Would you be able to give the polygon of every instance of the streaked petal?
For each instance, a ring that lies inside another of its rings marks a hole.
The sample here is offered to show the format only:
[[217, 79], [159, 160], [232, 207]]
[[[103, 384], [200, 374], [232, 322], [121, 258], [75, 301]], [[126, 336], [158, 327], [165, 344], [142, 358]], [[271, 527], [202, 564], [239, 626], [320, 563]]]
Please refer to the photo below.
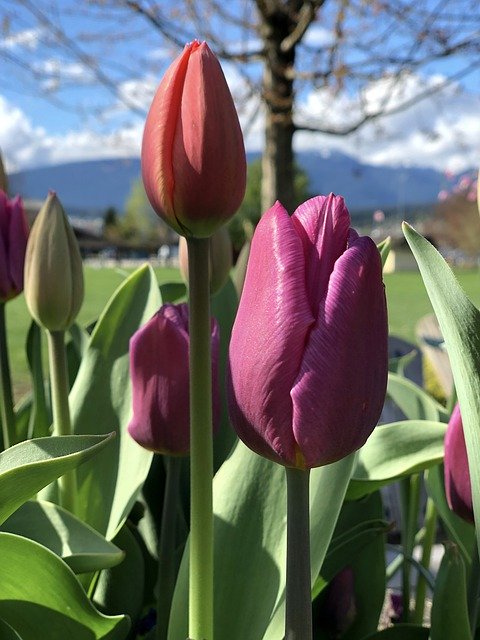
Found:
[[327, 296], [321, 303], [316, 324], [310, 334], [299, 373], [291, 392], [293, 403], [293, 429], [296, 440], [308, 467], [332, 463], [362, 446], [378, 421], [384, 401], [387, 377], [387, 316], [380, 257], [377, 248], [370, 238], [362, 237], [353, 240], [350, 246], [336, 262], [328, 284]]
[[244, 288], [230, 342], [230, 369], [229, 392], [232, 420], [239, 435], [248, 446], [268, 457], [289, 464], [294, 464], [296, 457], [295, 442], [292, 431], [292, 403], [289, 393], [298, 373], [308, 332], [314, 322], [305, 288], [305, 262], [302, 243], [286, 210], [278, 202], [262, 218], [258, 225], [253, 239]]
[[447, 501], [452, 511], [465, 520], [474, 524], [473, 509], [472, 492], [467, 453], [459, 405], [457, 404], [451, 416], [445, 437], [445, 455], [444, 464], [445, 486]]
[[9, 262], [10, 276], [14, 289], [18, 292], [23, 291], [23, 282], [26, 247], [29, 232], [27, 220], [21, 199], [18, 196], [10, 202], [11, 212], [9, 230]]

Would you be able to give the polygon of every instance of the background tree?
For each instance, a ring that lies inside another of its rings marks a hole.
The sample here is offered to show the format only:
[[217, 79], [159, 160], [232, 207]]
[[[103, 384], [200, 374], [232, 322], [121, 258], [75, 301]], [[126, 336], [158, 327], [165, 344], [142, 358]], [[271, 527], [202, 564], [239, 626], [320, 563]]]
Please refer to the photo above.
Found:
[[137, 244], [153, 243], [156, 244], [168, 244], [178, 239], [178, 235], [169, 228], [156, 214], [150, 204], [146, 195], [141, 178], [139, 178], [133, 183], [130, 194], [125, 204], [125, 212], [120, 222], [120, 233], [122, 238]]
[[[0, 58], [17, 72], [3, 77], [15, 79], [16, 86], [30, 82], [37, 93], [39, 84], [45, 96], [62, 106], [62, 87], [76, 79], [72, 69], [67, 75], [68, 64], [39, 65], [39, 52], [60, 54], [63, 61], [76, 63], [88, 72], [88, 82], [102, 84], [114, 98], [133, 112], [141, 113], [151, 95], [152, 83], [138, 82], [139, 70], [157, 78], [164, 69], [166, 59], [187, 41], [197, 38], [205, 39], [225, 62], [236, 65], [244, 83], [236, 97], [246, 110], [244, 114], [246, 131], [261, 107], [264, 118], [265, 143], [263, 156], [262, 210], [279, 198], [290, 211], [294, 204], [294, 169], [293, 138], [300, 131], [320, 132], [345, 137], [368, 123], [404, 109], [475, 71], [480, 65], [479, 17], [477, 0], [259, 0], [238, 0], [229, 4], [216, 0], [178, 0], [174, 3], [149, 0], [63, 0], [4, 0], [3, 31], [7, 35], [17, 26], [31, 25], [37, 45], [17, 56], [9, 47], [0, 47]], [[321, 91], [324, 99], [317, 118], [305, 117], [300, 108], [301, 98], [311, 88]], [[433, 61], [445, 62], [444, 75], [425, 82], [410, 82], [424, 69], [429, 70]], [[160, 48], [159, 56], [146, 56], [143, 44], [148, 41]], [[337, 109], [341, 96], [351, 99], [347, 113]], [[65, 108], [83, 109], [81, 104], [65, 104]], [[82, 27], [75, 26], [77, 17], [82, 19]], [[426, 135], [440, 135], [434, 131], [425, 131]]]

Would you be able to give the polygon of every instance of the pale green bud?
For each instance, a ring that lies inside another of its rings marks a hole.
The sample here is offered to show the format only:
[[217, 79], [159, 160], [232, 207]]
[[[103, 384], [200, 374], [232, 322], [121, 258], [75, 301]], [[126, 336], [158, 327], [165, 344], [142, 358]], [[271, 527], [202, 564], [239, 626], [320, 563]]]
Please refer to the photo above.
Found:
[[[225, 285], [232, 267], [232, 245], [227, 228], [224, 226], [218, 229], [210, 238], [209, 280], [210, 284], [210, 292], [212, 295], [216, 293]], [[185, 237], [181, 236], [179, 242], [179, 265], [182, 276], [185, 282], [188, 282], [188, 257], [187, 242]]]
[[82, 261], [77, 241], [67, 217], [59, 200], [54, 192], [50, 192], [34, 223], [28, 239], [25, 262], [24, 291], [27, 305], [33, 318], [48, 331], [65, 331], [74, 321], [81, 307], [84, 296], [84, 285]]

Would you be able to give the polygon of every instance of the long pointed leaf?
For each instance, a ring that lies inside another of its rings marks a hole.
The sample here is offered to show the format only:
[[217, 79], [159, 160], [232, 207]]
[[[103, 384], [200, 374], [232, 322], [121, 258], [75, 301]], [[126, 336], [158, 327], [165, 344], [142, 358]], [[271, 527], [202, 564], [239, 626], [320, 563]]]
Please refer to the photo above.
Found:
[[456, 389], [462, 413], [462, 417], [469, 464], [476, 526], [477, 544], [480, 550], [480, 371], [480, 313], [463, 291], [451, 270], [442, 257], [431, 244], [408, 225], [403, 224], [404, 233], [419, 266], [422, 277], [444, 338], [450, 361]]

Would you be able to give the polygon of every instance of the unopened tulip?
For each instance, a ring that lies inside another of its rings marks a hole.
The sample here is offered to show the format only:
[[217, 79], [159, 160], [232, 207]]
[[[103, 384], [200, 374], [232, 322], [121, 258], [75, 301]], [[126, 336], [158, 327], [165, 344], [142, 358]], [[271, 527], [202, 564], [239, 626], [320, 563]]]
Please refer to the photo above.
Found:
[[462, 419], [458, 403], [452, 413], [445, 436], [444, 470], [445, 480], [445, 488], [448, 505], [452, 511], [465, 520], [472, 523], [474, 522], [471, 484], [466, 447], [464, 436]]
[[278, 201], [262, 218], [253, 238], [244, 287], [230, 343], [229, 405], [232, 423], [241, 439], [254, 451], [284, 465], [304, 469], [325, 465], [343, 458], [363, 445], [378, 421], [385, 397], [387, 377], [387, 315], [380, 256], [374, 243], [369, 237], [360, 237], [350, 226], [350, 216], [342, 198], [332, 195], [325, 197], [315, 197], [302, 204], [291, 217]]
[[[210, 252], [209, 269], [210, 293], [213, 295], [219, 291], [227, 282], [232, 265], [232, 243], [228, 231], [226, 227], [222, 227], [210, 237]], [[184, 280], [188, 283], [188, 253], [187, 242], [185, 238], [181, 237], [179, 241], [179, 264], [181, 273]]]
[[[133, 416], [128, 428], [130, 435], [142, 446], [151, 451], [172, 455], [187, 455], [190, 447], [189, 395], [189, 357], [188, 305], [164, 304], [155, 316], [134, 334], [130, 341], [130, 365], [133, 393]], [[212, 319], [212, 388], [214, 423], [219, 420], [218, 364], [219, 338], [218, 324]]]
[[180, 234], [189, 237], [208, 237], [234, 214], [242, 202], [246, 181], [246, 160], [243, 139], [235, 107], [219, 62], [206, 44], [195, 41], [186, 45], [183, 52], [168, 69], [156, 93], [146, 120], [142, 146], [142, 174], [146, 192], [154, 210]]
[[68, 329], [75, 319], [82, 305], [84, 294], [83, 265], [77, 241], [63, 208], [55, 193], [50, 192], [35, 221], [28, 241], [25, 262], [25, 299], [30, 312], [36, 322], [50, 331], [62, 331]]
[[17, 196], [13, 199], [9, 200], [4, 192], [0, 189], [0, 302], [4, 302], [18, 295], [23, 289], [25, 254], [29, 230], [26, 216], [21, 199]]

